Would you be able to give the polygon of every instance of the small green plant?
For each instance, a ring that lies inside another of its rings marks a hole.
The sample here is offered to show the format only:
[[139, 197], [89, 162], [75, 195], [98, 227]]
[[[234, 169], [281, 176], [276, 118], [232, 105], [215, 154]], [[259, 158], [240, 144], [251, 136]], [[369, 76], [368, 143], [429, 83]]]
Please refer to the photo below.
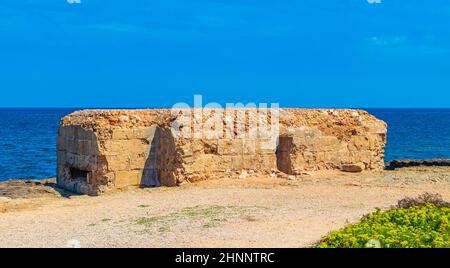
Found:
[[166, 226], [163, 226], [159, 227], [158, 231], [162, 233], [164, 233], [170, 231], [170, 229]]
[[144, 205], [142, 204], [137, 206], [140, 208], [146, 208], [150, 206], [148, 205]]
[[340, 230], [332, 232], [320, 240], [315, 246], [319, 248], [362, 248], [367, 247], [398, 248], [450, 248], [450, 207], [445, 205], [441, 199], [437, 199], [435, 195], [431, 200], [437, 201], [437, 203], [432, 203], [422, 202], [424, 198], [401, 200], [396, 207], [386, 211], [382, 211], [379, 209], [374, 213], [364, 216], [359, 223], [352, 224]]
[[100, 221], [105, 222], [111, 221], [111, 219], [107, 218], [105, 218]]
[[201, 227], [206, 228], [212, 228], [218, 226], [216, 224], [212, 223], [206, 223]]

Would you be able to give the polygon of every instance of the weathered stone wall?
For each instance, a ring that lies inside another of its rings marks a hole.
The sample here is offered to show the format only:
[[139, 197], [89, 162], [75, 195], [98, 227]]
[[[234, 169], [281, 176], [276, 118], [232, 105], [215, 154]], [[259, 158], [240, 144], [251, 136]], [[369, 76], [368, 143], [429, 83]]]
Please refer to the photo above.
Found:
[[[96, 195], [111, 188], [117, 188], [134, 185], [153, 186], [159, 186], [157, 155], [159, 143], [160, 130], [157, 125], [137, 128], [113, 128], [109, 130], [110, 135], [102, 136], [90, 129], [85, 129], [80, 126], [69, 125], [61, 127], [59, 131], [58, 150], [58, 184], [67, 189], [74, 192]], [[73, 177], [76, 172], [79, 178]], [[85, 171], [87, 176], [82, 176]]]
[[[95, 132], [90, 129], [86, 129], [76, 125], [70, 125], [68, 126], [62, 126], [59, 131], [57, 147], [57, 179], [58, 185], [70, 191], [80, 193], [88, 193], [93, 194], [97, 191], [97, 186], [104, 185], [109, 185], [105, 181], [101, 181], [104, 168], [106, 164], [104, 156], [99, 153], [98, 142]], [[89, 171], [87, 174], [80, 174], [85, 171]]]
[[[332, 110], [282, 109], [278, 112], [279, 120], [279, 132], [269, 137], [253, 136], [250, 118], [259, 111], [255, 109], [227, 110], [192, 110], [189, 116], [174, 114], [170, 109], [152, 109], [150, 110], [97, 110], [76, 112], [62, 119], [58, 142], [58, 182], [60, 186], [75, 192], [97, 195], [107, 190], [129, 186], [174, 186], [186, 180], [193, 181], [235, 175], [243, 171], [250, 173], [268, 173], [279, 170], [289, 174], [296, 174], [302, 171], [326, 169], [338, 169], [347, 164], [359, 164], [365, 169], [380, 169], [384, 167], [384, 148], [386, 140], [386, 124], [364, 111], [356, 110]], [[178, 122], [178, 128], [191, 133], [195, 132], [194, 127], [189, 124], [195, 121], [205, 123], [209, 127], [202, 130], [202, 136], [177, 137], [172, 130], [173, 123]], [[207, 121], [214, 114], [221, 116], [220, 125], [224, 130], [217, 131], [217, 125], [212, 125], [210, 129]], [[243, 112], [245, 116], [243, 121], [236, 122], [237, 114]], [[202, 117], [198, 119], [193, 111], [201, 113]], [[215, 130], [217, 135], [205, 136]], [[239, 135], [237, 129], [243, 130]]]

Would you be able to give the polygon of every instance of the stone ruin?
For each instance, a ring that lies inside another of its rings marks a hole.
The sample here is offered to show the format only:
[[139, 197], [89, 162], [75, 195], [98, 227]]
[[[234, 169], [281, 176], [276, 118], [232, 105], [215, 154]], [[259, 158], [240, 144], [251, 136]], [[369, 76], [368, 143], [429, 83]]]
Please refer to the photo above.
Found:
[[[167, 186], [176, 186], [186, 181], [190, 182], [225, 177], [235, 177], [243, 172], [250, 174], [270, 174], [274, 172], [296, 175], [306, 171], [341, 169], [352, 165], [368, 170], [380, 170], [384, 168], [384, 149], [386, 141], [387, 125], [382, 121], [361, 110], [313, 109], [281, 109], [263, 114], [260, 109], [207, 109], [198, 108], [176, 111], [169, 109], [125, 110], [87, 110], [74, 112], [62, 119], [58, 137], [57, 154], [57, 182], [60, 187], [75, 193], [97, 195], [111, 190], [134, 186], [146, 187]], [[270, 135], [259, 135], [259, 131], [267, 123]], [[275, 115], [277, 119], [277, 125], [268, 124]], [[207, 122], [212, 118], [219, 119], [219, 124]], [[262, 115], [267, 116], [267, 121]]]

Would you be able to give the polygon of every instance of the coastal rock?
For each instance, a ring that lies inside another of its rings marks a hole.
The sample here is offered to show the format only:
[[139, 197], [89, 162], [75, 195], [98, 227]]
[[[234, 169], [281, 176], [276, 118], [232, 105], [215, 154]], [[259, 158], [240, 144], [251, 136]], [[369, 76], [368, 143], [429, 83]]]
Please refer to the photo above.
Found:
[[56, 197], [61, 195], [54, 186], [56, 186], [55, 179], [46, 179], [44, 180], [11, 180], [5, 181], [0, 183], [0, 201], [8, 201], [12, 199], [28, 198], [32, 198], [45, 196], [49, 197], [50, 196]]
[[409, 167], [426, 166], [450, 166], [450, 159], [428, 159], [416, 160], [410, 159], [406, 159], [404, 160], [396, 160], [390, 161], [386, 163], [386, 169], [389, 170], [393, 170], [397, 168]]
[[345, 172], [358, 173], [363, 171], [364, 169], [365, 171], [365, 164], [361, 163], [356, 163], [358, 164], [347, 164], [342, 166], [341, 170]]

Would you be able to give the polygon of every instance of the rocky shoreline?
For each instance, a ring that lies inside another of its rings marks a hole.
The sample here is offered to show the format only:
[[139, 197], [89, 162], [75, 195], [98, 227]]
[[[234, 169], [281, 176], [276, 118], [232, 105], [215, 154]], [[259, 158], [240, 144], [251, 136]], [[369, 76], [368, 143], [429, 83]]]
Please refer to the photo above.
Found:
[[12, 179], [6, 181], [0, 182], [0, 201], [7, 201], [15, 199], [23, 199], [43, 197], [55, 197], [68, 196], [72, 194], [57, 187], [56, 179], [52, 179], [34, 180]]
[[388, 170], [394, 170], [397, 168], [412, 167], [429, 166], [450, 166], [450, 159], [444, 158], [440, 158], [436, 159], [421, 159], [419, 160], [413, 159], [393, 160], [386, 163], [386, 165], [385, 169]]

